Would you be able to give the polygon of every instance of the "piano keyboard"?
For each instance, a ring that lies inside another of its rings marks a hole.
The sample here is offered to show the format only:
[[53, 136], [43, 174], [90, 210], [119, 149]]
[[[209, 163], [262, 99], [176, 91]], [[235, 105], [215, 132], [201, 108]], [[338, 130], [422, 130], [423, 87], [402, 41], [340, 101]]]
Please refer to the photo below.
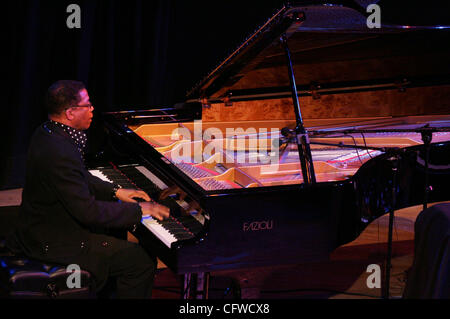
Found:
[[171, 248], [173, 244], [179, 241], [183, 240], [187, 240], [191, 239], [195, 237], [195, 233], [199, 233], [202, 229], [202, 225], [193, 218], [189, 216], [186, 216], [175, 218], [171, 216], [167, 219], [162, 221], [155, 219], [150, 216], [143, 218], [142, 223], [154, 234], [168, 247]]
[[[171, 214], [167, 220], [160, 221], [150, 216], [143, 217], [141, 223], [149, 230], [163, 243], [170, 248], [181, 241], [193, 239], [202, 229], [204, 220], [200, 216], [196, 216], [196, 212], [192, 215], [173, 216], [173, 215], [189, 205], [184, 201], [178, 200], [168, 197], [158, 202], [170, 208]], [[143, 166], [131, 165], [121, 166], [115, 168], [99, 168], [94, 170], [90, 170], [91, 174], [105, 181], [117, 184], [124, 188], [140, 189], [145, 191], [150, 197], [157, 198], [162, 190], [167, 189], [168, 186], [147, 169]]]

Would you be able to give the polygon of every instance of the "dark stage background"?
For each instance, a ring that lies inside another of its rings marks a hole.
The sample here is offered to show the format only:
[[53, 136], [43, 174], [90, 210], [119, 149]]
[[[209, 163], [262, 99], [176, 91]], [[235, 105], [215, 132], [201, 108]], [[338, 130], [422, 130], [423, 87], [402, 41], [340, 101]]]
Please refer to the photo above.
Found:
[[[279, 0], [264, 1], [244, 0], [209, 1], [143, 0], [68, 0], [51, 1], [47, 0], [17, 0], [3, 6], [2, 16], [7, 23], [6, 38], [2, 44], [3, 64], [2, 106], [2, 137], [0, 171], [0, 189], [23, 187], [26, 151], [32, 133], [39, 124], [47, 119], [43, 106], [43, 97], [49, 85], [58, 79], [74, 79], [83, 81], [86, 85], [95, 108], [94, 114], [98, 119], [102, 112], [119, 110], [142, 109], [171, 106], [184, 100], [185, 93], [229, 54], [250, 34], [280, 8], [285, 1]], [[427, 23], [432, 11], [441, 18], [448, 18], [448, 10], [430, 10], [429, 2], [412, 10], [407, 1], [380, 1], [383, 21], [395, 18], [397, 22], [418, 23]], [[81, 29], [69, 29], [66, 25], [67, 14], [66, 9], [71, 2], [81, 6]], [[100, 129], [95, 119], [89, 133], [92, 148], [96, 149], [96, 138]], [[308, 3], [322, 1], [303, 1]], [[368, 3], [378, 1], [360, 1]]]
[[[126, 1], [102, 0], [36, 1], [29, 0], [10, 3], [4, 15], [8, 22], [7, 43], [3, 48], [5, 54], [6, 84], [2, 108], [2, 128], [4, 129], [0, 173], [0, 189], [23, 187], [26, 152], [30, 138], [35, 128], [46, 119], [42, 98], [50, 84], [59, 79], [77, 79], [85, 83], [95, 108], [93, 125], [89, 131], [91, 146], [95, 144], [99, 124], [95, 120], [102, 112], [119, 110], [142, 109], [171, 106], [184, 100], [185, 93], [232, 51], [253, 31], [270, 17], [277, 9], [282, 7], [282, 1], [204, 1], [144, 0]], [[70, 14], [65, 11], [70, 3], [77, 3], [81, 9], [81, 29], [68, 29], [66, 19]]]

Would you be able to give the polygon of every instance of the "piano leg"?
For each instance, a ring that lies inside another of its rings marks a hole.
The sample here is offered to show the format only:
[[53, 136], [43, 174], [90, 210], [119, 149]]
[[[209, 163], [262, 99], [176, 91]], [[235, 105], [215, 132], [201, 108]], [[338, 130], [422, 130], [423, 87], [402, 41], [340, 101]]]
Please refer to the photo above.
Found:
[[208, 299], [209, 284], [210, 274], [209, 272], [203, 272], [199, 273], [190, 273], [184, 274], [183, 299]]
[[190, 273], [187, 273], [185, 274], [184, 275], [183, 295], [183, 299], [189, 299], [189, 298], [191, 294], [191, 283], [190, 285], [192, 274]]
[[202, 291], [200, 292], [198, 292], [197, 297], [199, 299], [208, 299], [209, 287], [209, 285], [210, 273], [208, 272], [204, 273], [201, 273], [201, 276], [199, 273], [198, 280], [198, 287], [202, 287]]

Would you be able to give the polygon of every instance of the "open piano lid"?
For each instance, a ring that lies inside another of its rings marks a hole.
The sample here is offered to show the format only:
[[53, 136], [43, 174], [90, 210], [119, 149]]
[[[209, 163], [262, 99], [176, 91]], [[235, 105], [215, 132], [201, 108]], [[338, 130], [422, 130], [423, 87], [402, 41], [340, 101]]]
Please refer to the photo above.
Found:
[[383, 24], [383, 10], [381, 10], [381, 28], [371, 28], [366, 25], [369, 14], [364, 8], [356, 5], [320, 5], [283, 7], [261, 27], [249, 37], [229, 56], [193, 88], [187, 94], [188, 101], [198, 101], [219, 102], [225, 99], [238, 100], [248, 98], [290, 95], [289, 81], [284, 50], [279, 40], [282, 33], [287, 36], [299, 94], [311, 94], [312, 90], [317, 90], [323, 93], [337, 93], [344, 91], [387, 88], [399, 86], [415, 87], [444, 84], [448, 83], [450, 72], [450, 27], [442, 25], [414, 26], [391, 24]]
[[[312, 94], [311, 85], [322, 94], [396, 88], [396, 86], [434, 86], [447, 83], [450, 73], [450, 63], [448, 59], [450, 48], [450, 27], [445, 26], [411, 27], [396, 25], [382, 25], [380, 29], [368, 29], [366, 16], [356, 8], [334, 5], [303, 6], [283, 7], [189, 93], [187, 102], [222, 102], [227, 96], [232, 100], [291, 97], [285, 53], [279, 42], [280, 35], [287, 34], [293, 62], [299, 94]], [[184, 181], [179, 185], [194, 198], [207, 194], [225, 194], [235, 190], [228, 188], [246, 189], [303, 183], [300, 167], [297, 145], [290, 144], [278, 153], [276, 144], [286, 121], [282, 119], [277, 123], [260, 123], [238, 119], [234, 124], [229, 121], [203, 121], [200, 139], [196, 139], [196, 126], [199, 122], [193, 122], [203, 111], [198, 103], [185, 103], [195, 106], [195, 118], [187, 108], [175, 108], [177, 115], [169, 114], [170, 109], [153, 110], [156, 114], [145, 111], [138, 111], [110, 114], [111, 122], [122, 137], [128, 137], [127, 145], [136, 145], [135, 153], [145, 153], [159, 170], [169, 175], [170, 179]], [[313, 157], [318, 182], [342, 181], [351, 178], [363, 163], [383, 153], [374, 149], [363, 154], [354, 148], [342, 149], [335, 142], [334, 147], [316, 148]], [[252, 141], [267, 141], [265, 147], [253, 149], [250, 142], [241, 147], [234, 136], [223, 138], [203, 139], [203, 133], [211, 128], [234, 129], [257, 127], [261, 124], [267, 129], [263, 135], [254, 134]], [[347, 144], [357, 144], [372, 147], [410, 146], [421, 144], [420, 137], [401, 137], [390, 142], [384, 137], [375, 135], [372, 141], [351, 136], [338, 141]], [[275, 172], [262, 161], [266, 154], [280, 163], [279, 171]], [[174, 130], [194, 132], [185, 144], [183, 133], [174, 135], [181, 140], [173, 141]], [[216, 151], [215, 145], [224, 151], [205, 159], [206, 149]], [[242, 165], [233, 166], [241, 157], [245, 160]], [[444, 135], [438, 141], [448, 141], [448, 135]], [[435, 106], [429, 100], [421, 99], [428, 105]], [[184, 157], [184, 145], [190, 153]], [[268, 128], [279, 128], [273, 134]], [[417, 122], [429, 121], [427, 117]], [[388, 122], [389, 126], [401, 124]], [[345, 124], [352, 119], [345, 118]], [[290, 124], [295, 125], [293, 117]]]

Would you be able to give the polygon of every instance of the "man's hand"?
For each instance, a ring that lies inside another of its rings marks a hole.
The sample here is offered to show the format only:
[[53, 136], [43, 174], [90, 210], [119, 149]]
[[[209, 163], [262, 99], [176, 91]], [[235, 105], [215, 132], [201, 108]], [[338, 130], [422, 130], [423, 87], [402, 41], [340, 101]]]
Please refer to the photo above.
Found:
[[149, 216], [149, 215], [159, 220], [164, 220], [164, 219], [169, 217], [170, 211], [170, 209], [162, 205], [158, 204], [154, 202], [140, 202], [139, 204], [141, 207], [143, 217], [144, 216]]
[[116, 193], [115, 196], [120, 200], [124, 202], [132, 202], [136, 203], [137, 201], [133, 198], [138, 198], [142, 199], [146, 201], [150, 201], [150, 196], [149, 198], [148, 194], [141, 190], [129, 189], [119, 188]]

